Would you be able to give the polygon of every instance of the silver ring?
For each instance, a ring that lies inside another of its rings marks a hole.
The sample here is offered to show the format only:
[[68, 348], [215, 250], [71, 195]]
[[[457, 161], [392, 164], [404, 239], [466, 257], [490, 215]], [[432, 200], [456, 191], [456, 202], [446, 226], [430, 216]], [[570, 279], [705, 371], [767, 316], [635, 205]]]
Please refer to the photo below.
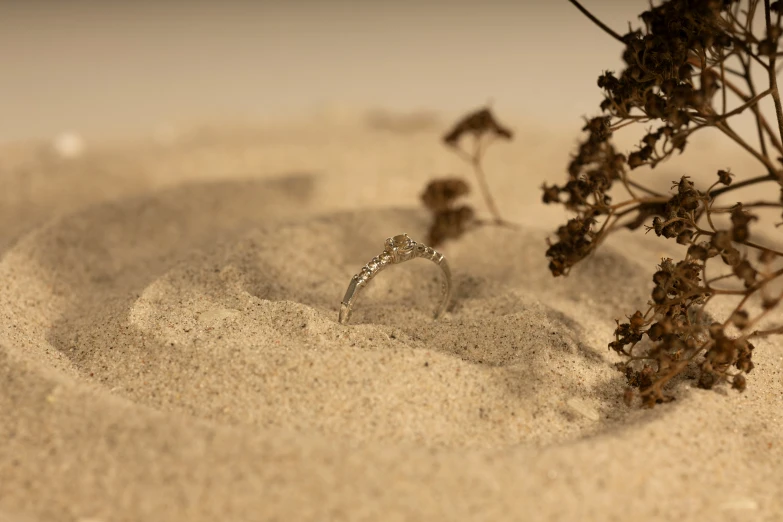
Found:
[[443, 275], [442, 286], [442, 300], [433, 317], [437, 320], [443, 313], [448, 305], [451, 297], [452, 287], [451, 272], [448, 264], [443, 255], [430, 247], [416, 242], [409, 238], [407, 234], [402, 234], [386, 239], [384, 252], [375, 257], [362, 268], [361, 272], [353, 276], [341, 304], [339, 319], [340, 324], [346, 324], [350, 317], [354, 302], [360, 290], [378, 273], [390, 265], [404, 262], [417, 258], [429, 259], [440, 267]]

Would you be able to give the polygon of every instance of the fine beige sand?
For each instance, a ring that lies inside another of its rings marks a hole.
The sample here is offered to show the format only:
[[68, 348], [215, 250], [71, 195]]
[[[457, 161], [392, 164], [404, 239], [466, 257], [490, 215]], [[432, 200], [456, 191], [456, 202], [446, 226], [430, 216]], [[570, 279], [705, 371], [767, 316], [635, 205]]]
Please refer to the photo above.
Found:
[[[546, 268], [545, 239], [566, 216], [561, 209], [541, 206], [539, 186], [546, 179], [560, 183], [576, 134], [513, 121], [515, 141], [494, 145], [486, 161], [491, 184], [506, 217], [522, 224], [520, 231], [483, 227], [443, 247], [455, 278], [455, 298], [443, 321], [430, 320], [438, 298], [438, 271], [424, 260], [393, 267], [376, 277], [360, 298], [350, 326], [337, 324], [338, 305], [351, 276], [383, 247], [385, 237], [405, 232], [417, 240], [426, 236], [427, 218], [417, 196], [430, 177], [471, 173], [438, 139], [452, 120], [435, 114], [331, 113], [268, 127], [214, 125], [161, 138], [118, 143], [88, 143], [80, 157], [61, 157], [46, 143], [8, 144], [0, 154], [0, 521], [203, 521], [223, 520], [510, 521], [783, 520], [783, 391], [780, 341], [759, 341], [746, 393], [699, 390], [689, 378], [674, 383], [675, 402], [648, 411], [626, 407], [621, 399], [624, 383], [607, 348], [616, 320], [646, 304], [653, 266], [673, 247], [652, 235], [621, 233], [567, 278], [553, 279]], [[659, 185], [716, 161], [712, 141], [692, 144], [694, 161], [662, 166]], [[732, 161], [736, 173], [752, 167], [738, 154]], [[470, 200], [484, 212], [476, 194]]]

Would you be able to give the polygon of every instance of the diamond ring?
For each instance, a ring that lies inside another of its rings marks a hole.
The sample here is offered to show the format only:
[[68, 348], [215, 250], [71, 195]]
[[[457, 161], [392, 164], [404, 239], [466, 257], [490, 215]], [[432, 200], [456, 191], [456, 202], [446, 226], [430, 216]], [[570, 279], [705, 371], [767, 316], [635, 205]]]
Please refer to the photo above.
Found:
[[353, 304], [359, 292], [376, 274], [392, 264], [397, 264], [417, 258], [427, 259], [437, 264], [441, 269], [443, 275], [442, 286], [442, 300], [434, 316], [436, 320], [443, 314], [450, 300], [452, 289], [451, 272], [448, 264], [443, 255], [430, 247], [416, 242], [409, 238], [407, 234], [402, 234], [386, 239], [384, 251], [365, 265], [359, 273], [353, 276], [342, 302], [338, 320], [342, 325], [347, 323], [351, 314]]

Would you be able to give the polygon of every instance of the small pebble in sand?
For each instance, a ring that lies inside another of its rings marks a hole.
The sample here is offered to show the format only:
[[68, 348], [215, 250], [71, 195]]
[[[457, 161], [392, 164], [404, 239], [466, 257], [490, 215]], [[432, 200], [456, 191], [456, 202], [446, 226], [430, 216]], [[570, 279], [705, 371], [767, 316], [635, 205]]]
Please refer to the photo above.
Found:
[[572, 410], [589, 419], [593, 421], [598, 421], [600, 417], [597, 411], [581, 399], [575, 397], [570, 399], [566, 403]]
[[80, 156], [84, 151], [85, 146], [83, 138], [79, 133], [72, 131], [66, 131], [55, 137], [52, 144], [54, 149], [61, 157], [70, 158], [74, 158]]

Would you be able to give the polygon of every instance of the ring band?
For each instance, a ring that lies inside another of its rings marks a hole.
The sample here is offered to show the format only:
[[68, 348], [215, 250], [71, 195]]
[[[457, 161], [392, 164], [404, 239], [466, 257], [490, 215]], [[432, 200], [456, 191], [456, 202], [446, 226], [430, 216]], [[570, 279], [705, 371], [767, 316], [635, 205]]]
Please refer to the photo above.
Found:
[[417, 258], [429, 259], [440, 267], [443, 275], [442, 288], [442, 300], [434, 316], [436, 320], [443, 314], [451, 298], [452, 282], [450, 268], [444, 256], [432, 248], [412, 240], [405, 233], [387, 239], [383, 253], [375, 257], [362, 268], [361, 272], [353, 276], [342, 302], [338, 320], [342, 324], [346, 324], [349, 320], [354, 302], [359, 292], [376, 274], [392, 264], [397, 264]]

